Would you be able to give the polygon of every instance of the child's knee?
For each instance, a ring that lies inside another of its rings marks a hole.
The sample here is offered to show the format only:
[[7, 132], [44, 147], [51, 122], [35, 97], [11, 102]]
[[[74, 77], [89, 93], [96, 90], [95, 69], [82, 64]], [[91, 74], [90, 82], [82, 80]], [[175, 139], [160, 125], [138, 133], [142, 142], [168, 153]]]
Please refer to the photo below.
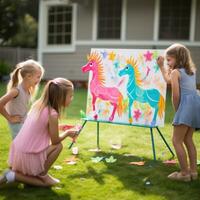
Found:
[[62, 151], [63, 147], [62, 143], [58, 143], [60, 144], [57, 144], [57, 147], [58, 151]]
[[60, 151], [64, 148], [63, 147], [62, 143], [60, 143], [56, 144], [52, 145], [52, 146], [54, 150]]

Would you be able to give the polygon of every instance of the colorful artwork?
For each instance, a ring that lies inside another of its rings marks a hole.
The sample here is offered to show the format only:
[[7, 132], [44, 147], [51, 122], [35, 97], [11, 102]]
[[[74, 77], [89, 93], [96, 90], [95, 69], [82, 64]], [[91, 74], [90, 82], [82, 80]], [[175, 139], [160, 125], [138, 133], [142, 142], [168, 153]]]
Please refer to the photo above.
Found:
[[155, 126], [164, 126], [165, 107], [166, 85], [158, 66], [157, 65], [156, 60], [158, 56], [163, 54], [163, 50], [119, 49], [92, 49], [90, 55], [88, 55], [88, 63], [81, 68], [83, 73], [89, 72], [88, 90], [88, 94], [86, 114], [86, 118], [89, 120], [96, 120], [106, 122], [137, 125], [154, 127]]

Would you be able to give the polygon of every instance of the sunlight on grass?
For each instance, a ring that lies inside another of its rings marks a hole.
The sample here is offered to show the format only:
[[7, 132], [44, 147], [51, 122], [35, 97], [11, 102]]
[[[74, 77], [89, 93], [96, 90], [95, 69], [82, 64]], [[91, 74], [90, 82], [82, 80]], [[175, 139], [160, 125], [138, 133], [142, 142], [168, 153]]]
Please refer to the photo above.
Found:
[[[89, 149], [96, 148], [96, 124], [93, 122], [87, 122], [78, 139], [76, 145], [79, 149], [78, 160], [76, 165], [67, 165], [65, 160], [73, 155], [68, 148], [71, 142], [68, 138], [64, 142], [64, 148], [55, 164], [63, 167], [60, 171], [52, 168], [49, 173], [62, 181], [57, 186], [49, 189], [40, 189], [33, 187], [14, 184], [8, 187], [0, 188], [0, 200], [6, 199], [11, 200], [33, 199], [42, 200], [97, 200], [170, 200], [200, 200], [200, 184], [199, 180], [189, 183], [172, 182], [165, 177], [170, 173], [179, 169], [177, 165], [173, 166], [165, 166], [162, 161], [169, 159], [171, 155], [156, 131], [154, 131], [155, 147], [156, 151], [157, 161], [153, 161], [153, 156], [151, 142], [150, 132], [148, 128], [144, 128], [107, 124], [100, 124], [100, 146], [102, 151], [98, 153], [88, 151]], [[76, 89], [75, 94], [74, 101], [64, 115], [66, 118], [61, 121], [72, 125], [80, 120], [80, 109], [85, 110], [87, 91], [83, 89]], [[6, 120], [0, 116], [0, 173], [7, 167], [7, 162], [9, 147], [11, 140]], [[165, 127], [159, 128], [172, 148], [171, 137], [172, 131], [171, 122], [173, 118], [173, 113], [170, 100], [170, 96], [168, 94], [166, 109]], [[118, 150], [114, 150], [110, 147], [114, 137], [121, 141], [122, 147]], [[145, 166], [139, 166], [129, 165], [128, 163], [133, 161], [145, 161]], [[197, 145], [198, 153], [200, 148], [200, 134], [195, 132], [195, 140]], [[99, 156], [104, 158], [98, 163], [93, 163], [91, 158]], [[111, 156], [118, 160], [113, 163], [107, 163], [105, 159]], [[1, 85], [0, 90], [0, 96], [5, 92], [5, 85]]]

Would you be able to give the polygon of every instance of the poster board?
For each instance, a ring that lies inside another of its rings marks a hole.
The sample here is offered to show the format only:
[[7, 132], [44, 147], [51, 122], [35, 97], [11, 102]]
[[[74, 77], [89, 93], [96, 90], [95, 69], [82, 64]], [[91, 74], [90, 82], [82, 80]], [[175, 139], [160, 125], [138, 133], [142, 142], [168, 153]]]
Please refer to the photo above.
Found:
[[107, 122], [151, 127], [160, 126], [164, 126], [166, 90], [166, 84], [163, 78], [160, 70], [156, 62], [157, 57], [164, 54], [163, 50], [141, 49], [97, 49], [93, 48], [88, 56], [88, 61], [86, 65], [82, 66], [82, 72], [85, 73], [89, 72], [86, 117], [87, 120]]

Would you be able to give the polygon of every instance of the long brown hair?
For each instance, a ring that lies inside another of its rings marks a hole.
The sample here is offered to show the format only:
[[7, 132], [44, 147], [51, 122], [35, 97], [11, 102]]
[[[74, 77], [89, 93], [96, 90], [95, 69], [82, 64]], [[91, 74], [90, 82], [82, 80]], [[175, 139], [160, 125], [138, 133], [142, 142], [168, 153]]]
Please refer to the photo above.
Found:
[[[10, 76], [10, 80], [7, 87], [7, 91], [8, 91], [13, 88], [18, 86], [19, 82], [28, 74], [32, 74], [36, 73], [37, 70], [40, 70], [41, 72], [41, 77], [42, 77], [44, 73], [44, 69], [43, 68], [37, 61], [30, 59], [25, 61], [24, 61], [17, 64], [13, 72], [11, 72]], [[34, 87], [35, 88], [30, 88], [30, 93], [33, 94], [36, 88]]]
[[196, 69], [191, 57], [190, 52], [185, 46], [181, 44], [175, 43], [166, 49], [166, 55], [174, 57], [176, 59], [176, 63], [175, 68], [185, 68], [186, 73], [189, 75], [193, 75]]
[[68, 96], [69, 91], [73, 90], [73, 86], [72, 82], [66, 79], [62, 78], [57, 78], [48, 82], [45, 87], [43, 91], [42, 95], [38, 101], [34, 104], [33, 108], [35, 108], [40, 113], [45, 107], [52, 108], [56, 110], [59, 115], [62, 109], [65, 105], [67, 94]]

